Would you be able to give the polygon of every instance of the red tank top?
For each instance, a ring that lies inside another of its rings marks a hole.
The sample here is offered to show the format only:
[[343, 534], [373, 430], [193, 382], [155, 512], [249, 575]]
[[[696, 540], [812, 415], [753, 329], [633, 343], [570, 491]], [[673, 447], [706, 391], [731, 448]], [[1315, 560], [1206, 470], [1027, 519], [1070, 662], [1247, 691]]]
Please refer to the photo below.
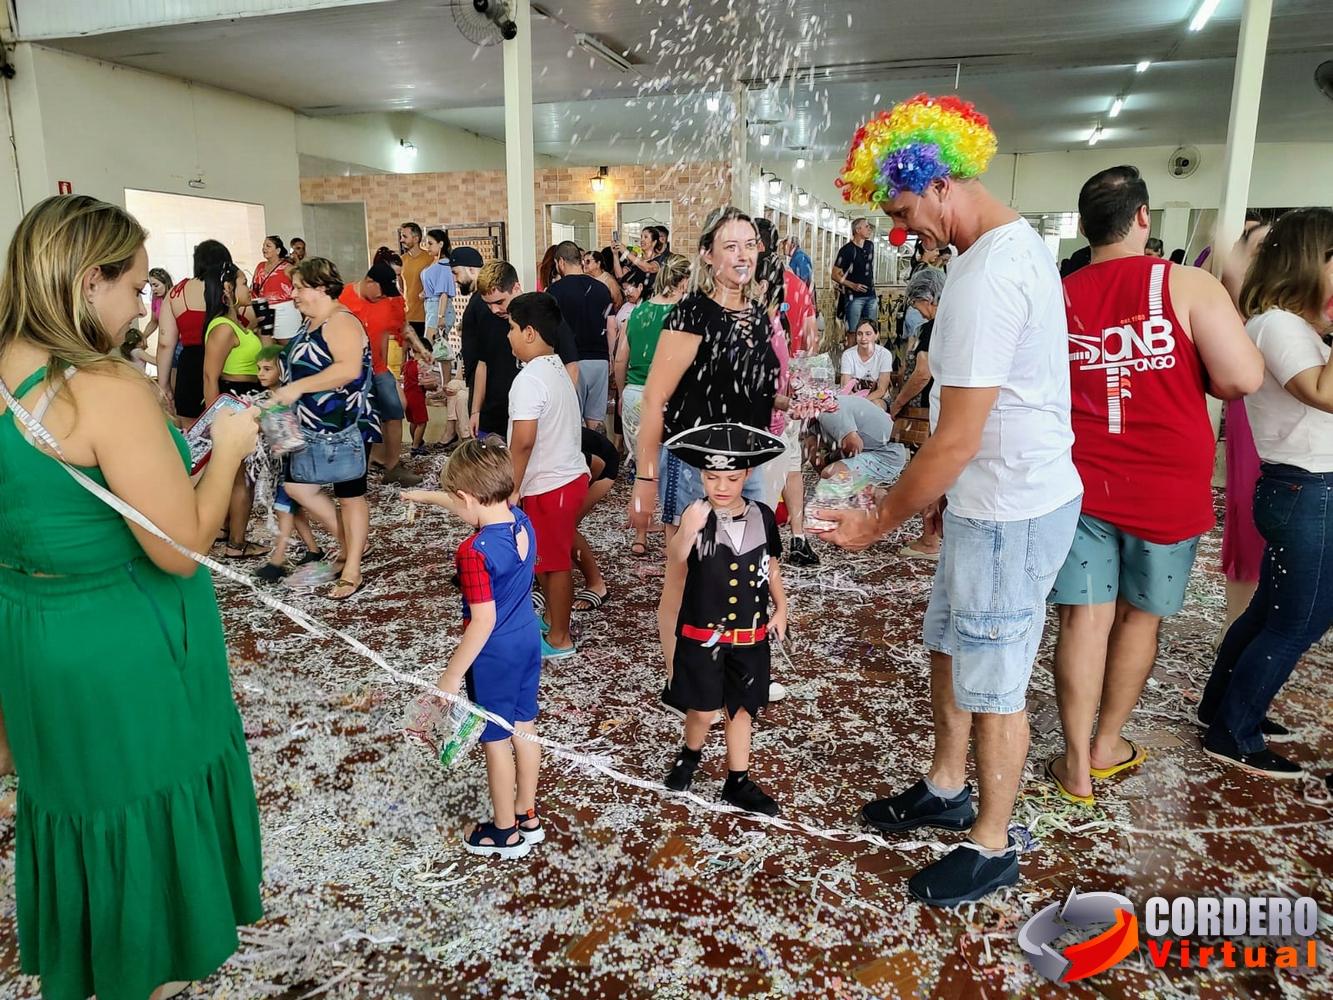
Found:
[[1169, 289], [1170, 262], [1142, 255], [1090, 264], [1064, 279], [1070, 353], [1072, 421], [1075, 434], [1073, 458], [1084, 484], [1083, 511], [1148, 542], [1170, 544], [1202, 534], [1214, 525], [1211, 485], [1215, 444], [1205, 399], [1204, 370], [1196, 349], [1173, 310]]
[[200, 347], [204, 341], [204, 322], [205, 314], [203, 310], [192, 309], [186, 304], [185, 291], [189, 279], [183, 279], [169, 292], [169, 299], [179, 299], [184, 307], [176, 317], [179, 344], [184, 347]]

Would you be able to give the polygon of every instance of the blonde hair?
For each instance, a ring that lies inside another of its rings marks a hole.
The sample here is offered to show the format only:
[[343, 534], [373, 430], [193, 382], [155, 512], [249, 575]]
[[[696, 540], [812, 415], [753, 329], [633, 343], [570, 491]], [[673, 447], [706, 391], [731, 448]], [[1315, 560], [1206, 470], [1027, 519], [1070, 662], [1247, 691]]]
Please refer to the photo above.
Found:
[[508, 292], [516, 286], [519, 280], [517, 272], [509, 262], [501, 260], [492, 260], [479, 270], [475, 285], [475, 291], [481, 295], [488, 295], [497, 291]]
[[[704, 252], [711, 252], [716, 235], [724, 225], [733, 222], [743, 222], [749, 224], [758, 236], [753, 220], [734, 205], [713, 210], [706, 219], [699, 243], [699, 251], [693, 274], [693, 286], [695, 291], [711, 296], [716, 288], [714, 269], [705, 259]], [[750, 279], [741, 289], [742, 299], [749, 300], [756, 298], [754, 286], [756, 275], [752, 273]]]
[[1239, 304], [1243, 316], [1247, 319], [1274, 308], [1302, 315], [1320, 315], [1325, 307], [1324, 270], [1333, 254], [1333, 210], [1323, 207], [1294, 210], [1286, 213], [1275, 221], [1261, 242], [1250, 265], [1241, 289]]
[[82, 194], [48, 197], [29, 211], [16, 228], [7, 251], [4, 274], [0, 279], [0, 355], [21, 339], [50, 355], [46, 383], [63, 391], [66, 368], [126, 372], [141, 377], [139, 370], [123, 357], [82, 291], [86, 276], [96, 267], [107, 280], [115, 281], [125, 272], [145, 242], [147, 232], [125, 209]]
[[509, 450], [498, 436], [486, 436], [465, 441], [450, 456], [441, 478], [441, 486], [446, 492], [470, 494], [483, 504], [493, 504], [505, 501], [513, 494], [514, 486], [512, 461]]
[[670, 294], [680, 283], [689, 279], [691, 274], [691, 263], [685, 256], [671, 252], [661, 264], [657, 273], [653, 290], [655, 294], [664, 296]]

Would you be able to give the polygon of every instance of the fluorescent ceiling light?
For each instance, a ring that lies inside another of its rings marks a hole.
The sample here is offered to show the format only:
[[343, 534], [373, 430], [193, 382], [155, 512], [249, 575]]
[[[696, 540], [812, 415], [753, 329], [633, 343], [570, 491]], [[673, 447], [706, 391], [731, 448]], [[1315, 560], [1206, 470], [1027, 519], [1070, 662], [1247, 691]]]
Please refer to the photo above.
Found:
[[595, 35], [580, 32], [575, 34], [575, 42], [578, 47], [592, 56], [601, 60], [621, 72], [628, 73], [632, 71], [633, 66], [623, 55], [611, 49]]
[[1137, 63], [1135, 67], [1135, 71], [1140, 74], [1146, 71], [1151, 66], [1151, 60], [1146, 59]]
[[1090, 135], [1088, 141], [1089, 146], [1095, 146], [1102, 137], [1103, 131], [1103, 127], [1099, 124]]
[[1189, 31], [1194, 32], [1202, 31], [1220, 4], [1220, 0], [1203, 0], [1189, 25]]
[[1124, 105], [1124, 99], [1121, 97], [1116, 97], [1111, 106], [1109, 112], [1109, 117], [1114, 118], [1120, 114]]
[[716, 96], [710, 96], [706, 98], [706, 107], [709, 112], [717, 112], [720, 107], [720, 99]]
[[762, 147], [766, 147], [770, 145], [772, 137], [770, 133], [766, 130], [760, 132], [759, 140]]
[[806, 162], [805, 158], [798, 158], [796, 162], [796, 170], [803, 170], [806, 166]]

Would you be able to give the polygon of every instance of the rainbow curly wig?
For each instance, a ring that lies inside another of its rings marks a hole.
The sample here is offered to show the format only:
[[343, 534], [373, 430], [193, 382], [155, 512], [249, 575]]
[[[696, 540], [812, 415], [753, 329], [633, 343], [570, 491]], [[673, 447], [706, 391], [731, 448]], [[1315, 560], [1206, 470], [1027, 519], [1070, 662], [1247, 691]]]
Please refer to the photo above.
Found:
[[842, 172], [836, 183], [848, 203], [877, 205], [905, 191], [921, 194], [932, 180], [943, 177], [962, 179], [974, 178], [985, 172], [997, 150], [997, 141], [986, 117], [972, 104], [955, 97], [933, 97], [923, 93], [878, 114], [859, 128], [854, 137]]

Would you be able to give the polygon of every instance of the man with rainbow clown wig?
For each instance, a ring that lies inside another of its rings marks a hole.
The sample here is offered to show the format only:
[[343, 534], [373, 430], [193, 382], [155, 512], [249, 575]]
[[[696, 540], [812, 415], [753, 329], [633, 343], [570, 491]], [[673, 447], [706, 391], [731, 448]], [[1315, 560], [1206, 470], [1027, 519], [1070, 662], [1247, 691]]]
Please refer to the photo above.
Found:
[[[958, 247], [936, 315], [931, 346], [931, 436], [875, 511], [819, 511], [818, 516], [838, 524], [822, 537], [850, 550], [865, 549], [919, 512], [944, 540], [922, 631], [930, 655], [934, 750], [932, 764], [920, 780], [895, 796], [870, 802], [861, 810], [864, 821], [880, 831], [904, 831], [927, 825], [968, 833], [959, 846], [910, 877], [909, 891], [928, 905], [956, 906], [1018, 881], [1023, 837], [1009, 825], [1028, 750], [1026, 690], [1044, 626], [1046, 597], [1073, 541], [1083, 488], [1073, 463], [1067, 331], [1060, 278], [1050, 252], [1027, 222], [988, 192], [979, 180], [996, 152], [996, 139], [986, 117], [961, 99], [921, 94], [877, 115], [857, 130], [838, 184], [847, 202], [877, 205], [899, 226], [918, 236], [927, 248]], [[966, 781], [969, 737], [975, 736], [978, 795]]]

